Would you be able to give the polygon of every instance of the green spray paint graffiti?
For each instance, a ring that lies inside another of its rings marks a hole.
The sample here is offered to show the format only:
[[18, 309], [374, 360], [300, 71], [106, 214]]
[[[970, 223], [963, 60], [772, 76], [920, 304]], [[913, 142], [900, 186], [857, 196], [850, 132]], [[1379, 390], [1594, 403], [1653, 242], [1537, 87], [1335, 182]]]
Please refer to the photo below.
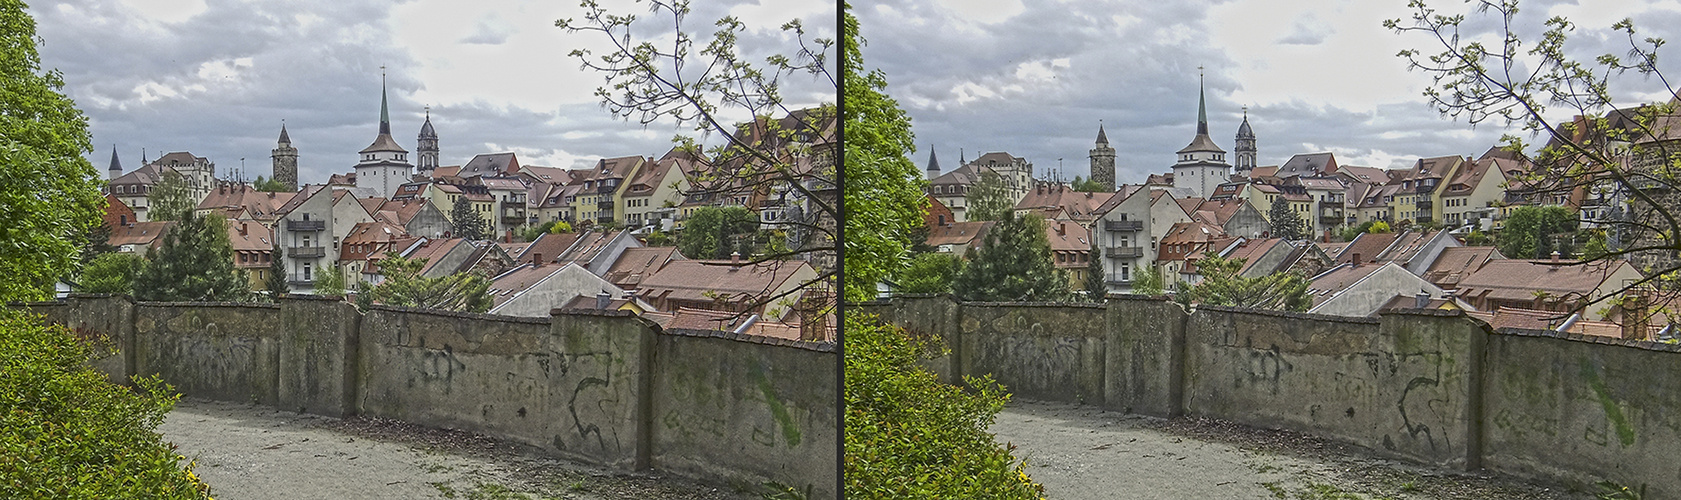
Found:
[[776, 397], [774, 389], [765, 375], [763, 365], [755, 363], [751, 373], [772, 413], [773, 417], [780, 426], [785, 440], [790, 447], [798, 446], [801, 440], [802, 435], [798, 427], [794, 422], [788, 410], [781, 400]]
[[1631, 446], [1635, 440], [1635, 434], [1617, 402], [1613, 399], [1603, 381], [1593, 366], [1587, 359], [1583, 358], [1580, 362], [1582, 378], [1586, 381], [1597, 397], [1606, 414], [1607, 418], [1615, 428], [1619, 442], [1625, 448]]

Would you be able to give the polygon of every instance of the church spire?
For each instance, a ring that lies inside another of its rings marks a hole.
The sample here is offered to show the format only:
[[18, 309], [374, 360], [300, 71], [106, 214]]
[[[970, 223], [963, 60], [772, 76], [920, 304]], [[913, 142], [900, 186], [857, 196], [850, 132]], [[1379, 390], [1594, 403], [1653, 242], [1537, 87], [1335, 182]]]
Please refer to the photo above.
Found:
[[109, 167], [109, 171], [110, 179], [115, 179], [121, 175], [122, 169], [115, 144], [113, 144], [113, 150]]
[[1096, 143], [1102, 144], [1106, 144], [1109, 142], [1106, 136], [1106, 134], [1103, 126], [1100, 120], [1100, 128], [1099, 132], [1097, 136]]
[[1199, 97], [1198, 120], [1198, 128], [1197, 133], [1205, 136], [1208, 132], [1208, 128], [1206, 112], [1205, 92], [1203, 82], [1203, 76], [1199, 66]]
[[381, 101], [380, 124], [379, 134], [390, 134], [390, 125], [386, 87], [386, 77], [384, 73], [384, 69], [382, 66], [382, 92]]
[[278, 143], [290, 144], [291, 142], [289, 138], [287, 130], [283, 119], [282, 129], [278, 139]]

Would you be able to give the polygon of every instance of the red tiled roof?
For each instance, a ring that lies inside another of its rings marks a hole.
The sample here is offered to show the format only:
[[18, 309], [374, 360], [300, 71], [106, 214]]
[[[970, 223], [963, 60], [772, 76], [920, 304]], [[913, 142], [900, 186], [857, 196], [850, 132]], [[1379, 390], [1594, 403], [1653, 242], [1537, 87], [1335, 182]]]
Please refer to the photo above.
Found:
[[1502, 259], [1488, 261], [1478, 270], [1463, 278], [1459, 283], [1460, 295], [1465, 297], [1490, 298], [1509, 300], [1532, 300], [1537, 292], [1545, 292], [1559, 298], [1578, 298], [1587, 296], [1607, 279], [1625, 268], [1634, 269], [1632, 264], [1622, 260], [1574, 265], [1575, 261]]
[[1449, 290], [1455, 289], [1463, 278], [1478, 270], [1487, 262], [1494, 259], [1504, 259], [1493, 246], [1484, 246], [1480, 247], [1446, 247], [1421, 277], [1439, 287]]
[[623, 289], [630, 290], [637, 288], [645, 278], [662, 268], [675, 257], [680, 259], [682, 255], [678, 254], [675, 247], [643, 247], [625, 249], [603, 277]]

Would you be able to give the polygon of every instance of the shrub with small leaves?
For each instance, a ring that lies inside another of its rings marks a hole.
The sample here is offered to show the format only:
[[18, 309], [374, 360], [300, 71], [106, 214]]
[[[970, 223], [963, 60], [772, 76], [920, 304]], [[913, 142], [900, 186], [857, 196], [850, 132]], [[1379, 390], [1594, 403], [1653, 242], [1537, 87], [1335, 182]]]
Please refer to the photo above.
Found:
[[0, 308], [0, 498], [66, 498], [89, 499], [141, 498], [206, 499], [210, 488], [195, 476], [190, 465], [155, 430], [180, 396], [158, 378], [135, 377], [133, 389], [110, 383], [104, 375], [86, 364], [96, 345], [110, 341], [96, 338], [82, 340], [62, 325], [43, 324], [41, 316]]

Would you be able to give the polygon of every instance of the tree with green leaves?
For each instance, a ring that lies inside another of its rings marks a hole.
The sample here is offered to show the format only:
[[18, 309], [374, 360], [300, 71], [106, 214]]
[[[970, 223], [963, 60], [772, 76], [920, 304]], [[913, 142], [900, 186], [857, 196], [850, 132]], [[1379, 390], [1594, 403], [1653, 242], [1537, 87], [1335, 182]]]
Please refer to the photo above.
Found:
[[[1496, 246], [1501, 253], [1509, 258], [1524, 259], [1535, 259], [1548, 258], [1554, 250], [1561, 250], [1555, 244], [1554, 235], [1575, 232], [1580, 222], [1574, 210], [1561, 206], [1520, 206], [1511, 211], [1504, 226], [1497, 235]], [[1561, 251], [1566, 257], [1570, 257], [1567, 251]]]
[[1094, 238], [1089, 254], [1083, 285], [1086, 300], [1093, 302], [1103, 302], [1108, 294], [1108, 289], [1105, 279], [1101, 252]]
[[1303, 219], [1289, 206], [1288, 202], [1283, 196], [1275, 197], [1267, 215], [1270, 222], [1270, 229], [1272, 237], [1281, 238], [1288, 240], [1298, 240], [1305, 236], [1306, 230]]
[[7, 226], [0, 233], [0, 296], [0, 302], [50, 298], [55, 282], [73, 274], [87, 233], [100, 225], [105, 201], [100, 189], [103, 177], [83, 156], [91, 150], [86, 118], [62, 92], [64, 84], [60, 72], [41, 69], [34, 21], [19, 0], [0, 1], [0, 68], [0, 177], [8, 180], [0, 185], [0, 218]]
[[1163, 276], [1159, 269], [1153, 265], [1147, 264], [1137, 271], [1133, 278], [1132, 293], [1140, 295], [1161, 295], [1166, 292]]
[[980, 171], [979, 179], [965, 191], [966, 217], [968, 221], [1002, 221], [1006, 215], [1014, 212], [1015, 201], [1003, 177], [989, 169]]
[[336, 266], [325, 266], [316, 275], [313, 285], [313, 294], [318, 296], [331, 297], [342, 297], [346, 295], [346, 281], [343, 275], [343, 269]]
[[88, 266], [83, 269], [76, 287], [77, 291], [84, 293], [97, 293], [134, 295], [134, 282], [137, 276], [143, 273], [148, 263], [145, 258], [134, 254], [113, 252], [99, 255]]
[[989, 301], [1065, 301], [1071, 294], [1069, 280], [1063, 271], [1055, 267], [1047, 235], [1045, 221], [1036, 214], [1017, 216], [1011, 211], [989, 230], [980, 249], [975, 254], [954, 285], [954, 291], [958, 296], [968, 300]]
[[289, 192], [293, 191], [284, 183], [273, 179], [265, 179], [259, 175], [253, 184], [253, 188], [258, 191], [267, 192]]
[[848, 77], [842, 83], [848, 112], [843, 116], [845, 131], [846, 204], [845, 280], [848, 300], [861, 301], [874, 297], [876, 283], [903, 269], [905, 257], [920, 240], [913, 237], [917, 229], [923, 227], [927, 204], [921, 173], [908, 156], [915, 151], [910, 117], [886, 91], [888, 84], [885, 73], [879, 70], [866, 70], [861, 49], [867, 43], [860, 33], [857, 19], [849, 12], [843, 12], [842, 64]]
[[492, 299], [488, 291], [490, 280], [473, 272], [455, 274], [433, 278], [423, 277], [421, 272], [426, 264], [425, 260], [404, 258], [394, 253], [389, 253], [378, 262], [384, 280], [367, 291], [364, 295], [368, 297], [367, 302], [395, 306], [479, 313], [487, 312], [492, 305]]
[[1084, 179], [1077, 175], [1070, 187], [1076, 191], [1081, 192], [1109, 192], [1110, 190], [1103, 184], [1094, 180]]
[[758, 214], [741, 207], [704, 207], [693, 212], [677, 236], [677, 248], [684, 256], [694, 259], [727, 259], [737, 252], [746, 260], [754, 254], [754, 243], [759, 224]]
[[234, 268], [233, 253], [224, 220], [215, 214], [200, 216], [189, 209], [164, 237], [161, 247], [153, 254], [151, 263], [134, 283], [136, 298], [151, 301], [244, 301], [250, 299], [250, 281]]
[[922, 364], [933, 357], [950, 354], [938, 336], [916, 334], [883, 322], [874, 315], [849, 314], [845, 319], [847, 352], [844, 361], [845, 428], [844, 433], [844, 497], [870, 499], [924, 498], [933, 499], [983, 498], [1012, 500], [1041, 498], [1044, 489], [1027, 476], [1025, 463], [1016, 457], [987, 430], [1011, 396], [989, 376], [964, 376], [967, 389], [942, 382]]
[[488, 238], [490, 229], [488, 223], [472, 206], [471, 202], [464, 197], [456, 197], [449, 217], [452, 223], [452, 232], [455, 237], [470, 240], [482, 240]]
[[904, 293], [945, 294], [952, 293], [953, 284], [964, 268], [966, 263], [958, 256], [948, 253], [921, 253], [911, 257], [909, 265], [894, 275], [893, 279], [898, 286], [897, 291]]
[[277, 244], [272, 247], [270, 264], [268, 268], [268, 274], [264, 282], [264, 287], [270, 300], [276, 300], [291, 292], [286, 277], [286, 269], [284, 261], [284, 253], [282, 248]]
[[152, 221], [173, 221], [182, 220], [186, 212], [193, 211], [199, 202], [193, 199], [193, 190], [186, 177], [172, 170], [165, 170], [160, 180], [150, 188], [147, 194], [147, 209], [148, 219]]
[[1309, 281], [1302, 276], [1292, 273], [1278, 273], [1252, 278], [1239, 275], [1246, 259], [1228, 259], [1210, 255], [1196, 261], [1201, 280], [1194, 285], [1176, 282], [1176, 299], [1182, 303], [1268, 309], [1301, 312], [1305, 311], [1312, 306], [1312, 297], [1307, 292]]
[[[1541, 26], [1521, 26], [1518, 0], [1486, 0], [1476, 3], [1475, 15], [1439, 13], [1423, 0], [1414, 0], [1410, 19], [1386, 19], [1384, 26], [1403, 36], [1415, 36], [1429, 48], [1403, 50], [1398, 54], [1412, 69], [1430, 76], [1433, 82], [1422, 94], [1441, 114], [1474, 125], [1490, 121], [1515, 128], [1544, 143], [1531, 144], [1518, 134], [1505, 134], [1500, 148], [1531, 163], [1531, 171], [1510, 178], [1508, 191], [1538, 204], [1584, 191], [1602, 193], [1628, 210], [1598, 222], [1615, 238], [1598, 257], [1601, 262], [1627, 258], [1646, 270], [1646, 277], [1579, 305], [1578, 313], [1598, 301], [1619, 299], [1628, 290], [1653, 287], [1673, 298], [1681, 293], [1673, 284], [1681, 280], [1681, 215], [1681, 147], [1669, 125], [1680, 113], [1676, 90], [1658, 69], [1658, 52], [1665, 40], [1640, 35], [1633, 20], [1625, 18], [1607, 27], [1580, 27], [1563, 16], [1548, 17]], [[1549, 254], [1546, 217], [1531, 217], [1519, 231], [1512, 231], [1511, 219], [1494, 238], [1501, 252], [1511, 258], [1530, 258]], [[1625, 51], [1594, 56], [1569, 43], [1573, 34], [1585, 31], [1589, 48], [1616, 39]], [[1616, 102], [1614, 91], [1652, 101], [1640, 103]], [[1540, 31], [1539, 38], [1525, 40], [1526, 33]]]
[[[645, 124], [660, 122], [691, 127], [708, 137], [722, 139], [721, 143], [704, 149], [694, 137], [678, 136], [678, 150], [700, 161], [697, 169], [684, 173], [689, 185], [683, 195], [719, 199], [751, 193], [773, 193], [799, 216], [776, 222], [791, 231], [790, 249], [807, 257], [819, 273], [785, 293], [759, 298], [759, 306], [813, 289], [837, 290], [842, 198], [839, 193], [839, 112], [832, 98], [817, 97], [818, 105], [793, 110], [782, 96], [797, 76], [810, 76], [820, 95], [840, 86], [831, 66], [834, 38], [811, 38], [798, 18], [780, 26], [792, 44], [790, 53], [772, 55], [762, 64], [745, 59], [737, 42], [746, 38], [747, 25], [732, 15], [716, 21], [709, 41], [692, 36], [687, 18], [691, 11], [687, 0], [656, 0], [649, 3], [646, 15], [618, 15], [592, 0], [584, 0], [581, 18], [557, 20], [556, 26], [569, 34], [598, 35], [606, 50], [577, 49], [570, 52], [585, 68], [603, 74], [606, 82], [595, 92], [610, 114]], [[730, 124], [719, 114], [729, 112], [752, 117], [747, 123]], [[765, 254], [751, 258], [743, 251], [744, 261], [776, 259], [783, 255]], [[643, 39], [649, 29], [676, 36]]]

